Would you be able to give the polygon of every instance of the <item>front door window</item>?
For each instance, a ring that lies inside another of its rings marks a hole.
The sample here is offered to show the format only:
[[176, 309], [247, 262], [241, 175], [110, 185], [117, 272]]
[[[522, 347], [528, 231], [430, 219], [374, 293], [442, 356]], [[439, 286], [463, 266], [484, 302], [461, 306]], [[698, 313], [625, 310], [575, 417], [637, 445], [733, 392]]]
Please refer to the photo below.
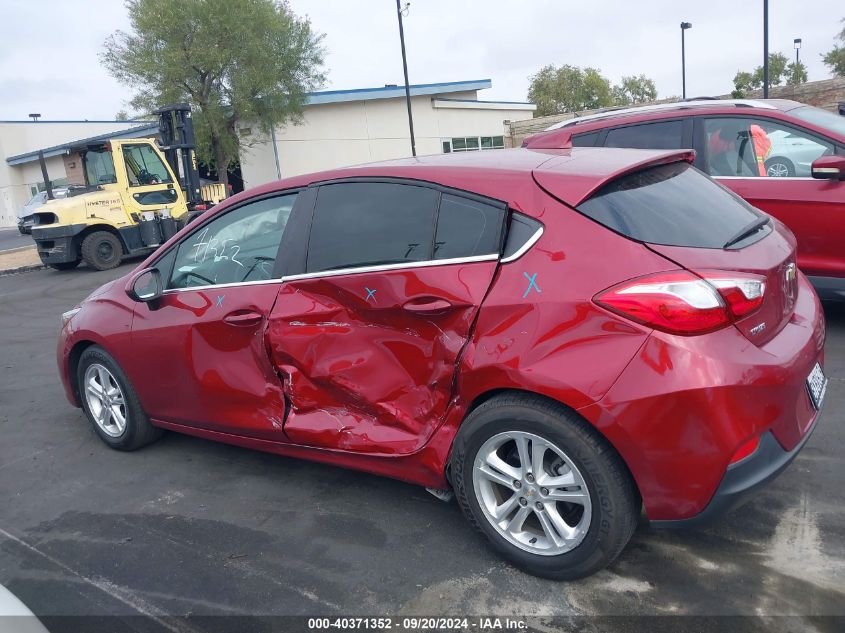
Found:
[[260, 281], [272, 279], [279, 246], [297, 194], [290, 194], [257, 201], [237, 208], [213, 220], [183, 240], [177, 250], [168, 288], [181, 288]]
[[710, 175], [718, 177], [775, 178], [797, 177], [802, 178], [811, 178], [811, 163], [818, 158], [835, 153], [833, 144], [810, 133], [774, 120], [758, 118], [744, 118], [725, 117], [706, 119], [704, 123], [704, 138], [705, 168]]
[[123, 145], [123, 155], [130, 187], [146, 186], [171, 183], [172, 179], [164, 163], [152, 147], [145, 144], [137, 145]]

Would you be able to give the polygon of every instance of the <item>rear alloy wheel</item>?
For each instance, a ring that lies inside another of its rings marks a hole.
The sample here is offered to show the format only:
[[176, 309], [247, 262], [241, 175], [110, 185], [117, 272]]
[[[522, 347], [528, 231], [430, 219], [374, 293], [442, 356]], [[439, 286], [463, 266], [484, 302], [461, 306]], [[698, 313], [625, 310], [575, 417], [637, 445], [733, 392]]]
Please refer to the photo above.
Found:
[[510, 431], [495, 435], [484, 443], [477, 454], [473, 471], [473, 487], [482, 511], [501, 536], [517, 547], [534, 554], [549, 556], [570, 551], [579, 545], [589, 529], [592, 513], [591, 497], [583, 477], [571, 459], [556, 445], [534, 434], [520, 431]]
[[131, 451], [141, 447], [160, 437], [162, 431], [152, 425], [142, 408], [133, 388], [117, 363], [105, 350], [98, 346], [91, 346], [82, 353], [77, 370], [77, 378], [83, 409], [91, 422], [97, 435], [107, 444], [115, 449]]
[[574, 579], [589, 575], [607, 566], [621, 553], [635, 529], [640, 509], [640, 500], [631, 476], [615, 450], [590, 425], [571, 410], [555, 402], [532, 394], [511, 393], [494, 396], [475, 409], [463, 423], [455, 440], [450, 461], [452, 483], [463, 512], [474, 526], [485, 535], [494, 549], [513, 564], [535, 575], [556, 579]]
[[107, 231], [97, 231], [85, 237], [82, 243], [81, 250], [82, 258], [88, 266], [97, 270], [108, 270], [117, 267], [120, 263], [123, 255], [121, 242], [115, 235]]

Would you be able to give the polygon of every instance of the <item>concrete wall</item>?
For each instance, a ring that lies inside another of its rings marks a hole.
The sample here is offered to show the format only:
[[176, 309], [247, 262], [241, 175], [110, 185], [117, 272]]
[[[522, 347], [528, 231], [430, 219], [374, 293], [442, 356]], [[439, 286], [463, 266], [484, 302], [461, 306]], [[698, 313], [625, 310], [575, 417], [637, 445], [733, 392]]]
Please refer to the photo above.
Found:
[[[31, 187], [43, 181], [38, 161], [13, 166], [6, 163], [7, 158], [72, 141], [123, 130], [136, 123], [131, 121], [76, 121], [62, 122], [40, 121], [16, 121], [12, 122], [0, 122], [0, 227], [16, 226], [18, 210], [32, 197]], [[81, 162], [77, 161], [79, 172], [67, 174], [66, 164], [61, 155], [46, 159], [50, 180], [64, 179], [71, 175], [77, 180], [81, 174]]]
[[[276, 143], [282, 177], [362, 163], [409, 156], [411, 152], [409, 139], [406, 103], [403, 98], [392, 98], [313, 105], [306, 108], [301, 124], [284, 126], [276, 129]], [[418, 155], [442, 153], [441, 139], [462, 136], [506, 136], [510, 133], [504, 121], [531, 118], [532, 110], [516, 105], [456, 102], [434, 99], [429, 95], [411, 98]], [[246, 187], [253, 187], [276, 179], [276, 168], [271, 139], [254, 126], [241, 138], [251, 146], [241, 152], [241, 165]], [[476, 99], [473, 92], [442, 95], [449, 99]]]
[[[790, 99], [835, 112], [839, 102], [845, 102], [845, 78], [837, 78], [828, 80], [809, 82], [795, 86], [780, 86], [770, 87], [769, 94], [770, 98]], [[762, 90], [749, 93], [748, 98], [762, 98]]]
[[[790, 99], [832, 111], [837, 112], [838, 102], [845, 102], [845, 78], [832, 79], [807, 83], [795, 86], [782, 86], [770, 87], [769, 98]], [[559, 114], [512, 122], [509, 126], [510, 134], [515, 146], [519, 146], [526, 137], [536, 134], [561, 121], [576, 117], [576, 113]], [[762, 99], [762, 90], [750, 92], [746, 98]], [[577, 116], [582, 116], [594, 113], [601, 110], [579, 111]], [[664, 103], [674, 100], [660, 100], [650, 103]], [[723, 95], [718, 98], [731, 98], [731, 95]]]

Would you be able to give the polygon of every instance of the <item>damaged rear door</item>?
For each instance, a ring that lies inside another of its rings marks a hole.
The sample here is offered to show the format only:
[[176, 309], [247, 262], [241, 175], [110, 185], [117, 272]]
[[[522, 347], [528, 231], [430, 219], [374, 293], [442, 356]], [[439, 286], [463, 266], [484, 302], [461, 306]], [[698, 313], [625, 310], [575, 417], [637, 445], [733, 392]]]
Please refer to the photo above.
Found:
[[292, 443], [367, 453], [408, 454], [422, 447], [442, 420], [451, 398], [456, 367], [482, 301], [496, 272], [504, 231], [505, 204], [415, 181], [355, 181], [323, 184], [317, 192], [304, 272], [286, 277], [271, 316], [268, 337], [273, 362], [283, 378], [290, 405], [284, 431]]

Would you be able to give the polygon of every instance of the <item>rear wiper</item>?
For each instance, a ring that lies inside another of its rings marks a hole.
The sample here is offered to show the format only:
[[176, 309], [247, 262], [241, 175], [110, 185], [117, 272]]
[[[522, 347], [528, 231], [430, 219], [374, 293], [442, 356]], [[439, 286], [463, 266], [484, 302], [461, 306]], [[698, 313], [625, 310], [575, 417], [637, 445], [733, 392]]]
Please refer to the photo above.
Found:
[[737, 243], [756, 232], [769, 223], [769, 217], [764, 215], [757, 218], [734, 235], [724, 244], [722, 248], [727, 248]]

